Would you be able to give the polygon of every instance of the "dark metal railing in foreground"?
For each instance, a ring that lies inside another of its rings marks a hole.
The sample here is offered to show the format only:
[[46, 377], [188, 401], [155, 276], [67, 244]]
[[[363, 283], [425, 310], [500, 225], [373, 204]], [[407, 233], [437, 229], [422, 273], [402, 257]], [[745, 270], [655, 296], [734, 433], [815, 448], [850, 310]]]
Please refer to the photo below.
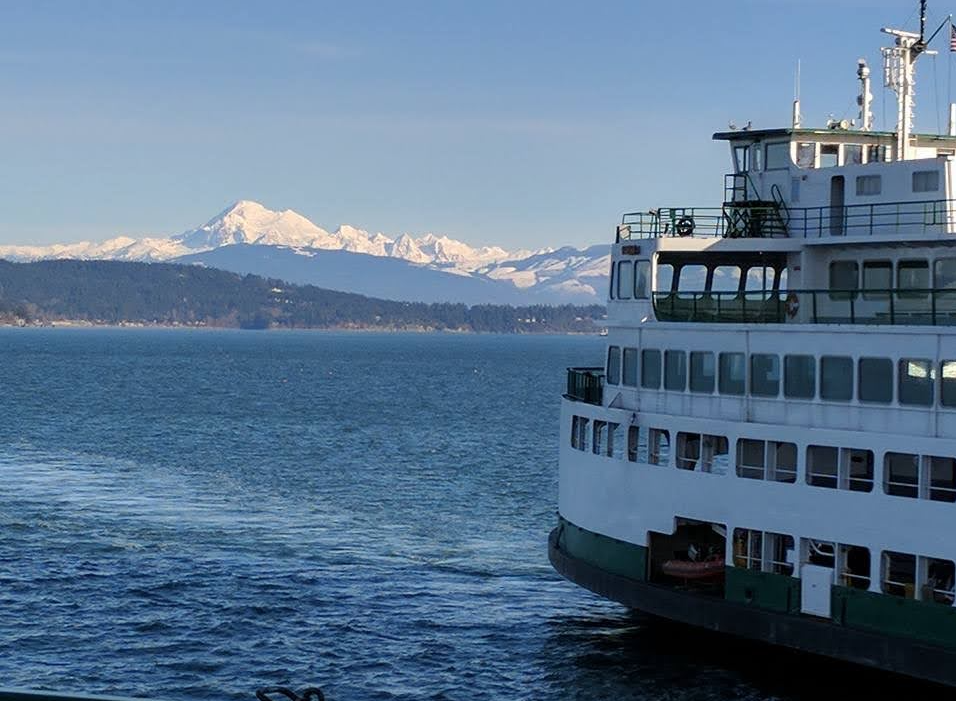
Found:
[[913, 289], [794, 290], [784, 291], [729, 292], [703, 291], [655, 292], [653, 296], [656, 318], [661, 321], [720, 323], [785, 323], [956, 326], [956, 289]]
[[[839, 206], [805, 207], [750, 206], [744, 202], [730, 202], [721, 207], [665, 207], [643, 212], [625, 213], [617, 230], [616, 241], [677, 236], [716, 237], [785, 235], [800, 238], [817, 238], [841, 236], [866, 236], [896, 234], [944, 233], [956, 229], [956, 200], [943, 199], [900, 202], [880, 202]], [[740, 222], [742, 213], [746, 213], [747, 225], [742, 228]]]
[[605, 375], [602, 367], [570, 367], [567, 374], [567, 389], [566, 396], [573, 399], [601, 406], [603, 399], [603, 391]]

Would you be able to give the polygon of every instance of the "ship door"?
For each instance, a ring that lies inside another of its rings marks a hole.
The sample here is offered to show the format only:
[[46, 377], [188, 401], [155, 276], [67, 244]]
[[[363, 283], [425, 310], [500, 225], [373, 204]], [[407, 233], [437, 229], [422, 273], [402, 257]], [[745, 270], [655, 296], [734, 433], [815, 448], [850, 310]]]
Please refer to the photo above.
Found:
[[834, 568], [810, 564], [804, 564], [800, 570], [801, 594], [801, 613], [826, 618], [831, 618], [831, 590], [834, 579]]
[[843, 175], [831, 177], [830, 198], [829, 227], [831, 236], [840, 236], [844, 235], [845, 204], [845, 179]]

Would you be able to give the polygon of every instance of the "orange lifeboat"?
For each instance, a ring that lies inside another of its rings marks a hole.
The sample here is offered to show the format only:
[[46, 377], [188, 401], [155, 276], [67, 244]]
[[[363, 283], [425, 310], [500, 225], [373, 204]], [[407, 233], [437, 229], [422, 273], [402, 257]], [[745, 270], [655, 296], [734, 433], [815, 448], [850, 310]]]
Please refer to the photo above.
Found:
[[662, 563], [661, 570], [665, 575], [686, 580], [713, 580], [724, 576], [725, 564], [722, 559], [712, 558], [702, 561], [668, 560]]

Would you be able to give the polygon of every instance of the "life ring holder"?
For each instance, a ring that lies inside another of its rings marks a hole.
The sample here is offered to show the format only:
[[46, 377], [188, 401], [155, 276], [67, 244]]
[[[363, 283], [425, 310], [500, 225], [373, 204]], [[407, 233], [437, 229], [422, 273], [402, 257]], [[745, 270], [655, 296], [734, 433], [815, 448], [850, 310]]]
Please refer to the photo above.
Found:
[[796, 317], [799, 311], [799, 299], [795, 292], [791, 292], [787, 295], [786, 302], [786, 313], [788, 318], [793, 319]]
[[684, 215], [675, 222], [674, 228], [677, 235], [683, 237], [690, 236], [693, 232], [695, 228], [695, 223], [693, 217]]

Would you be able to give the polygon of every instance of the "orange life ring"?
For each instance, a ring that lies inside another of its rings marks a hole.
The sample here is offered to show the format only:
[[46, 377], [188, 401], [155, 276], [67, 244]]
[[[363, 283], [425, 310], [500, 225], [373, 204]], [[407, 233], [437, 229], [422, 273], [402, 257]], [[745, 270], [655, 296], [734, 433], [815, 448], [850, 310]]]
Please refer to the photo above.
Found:
[[799, 310], [799, 300], [795, 292], [790, 292], [786, 299], [786, 311], [788, 318], [792, 319], [795, 318]]

